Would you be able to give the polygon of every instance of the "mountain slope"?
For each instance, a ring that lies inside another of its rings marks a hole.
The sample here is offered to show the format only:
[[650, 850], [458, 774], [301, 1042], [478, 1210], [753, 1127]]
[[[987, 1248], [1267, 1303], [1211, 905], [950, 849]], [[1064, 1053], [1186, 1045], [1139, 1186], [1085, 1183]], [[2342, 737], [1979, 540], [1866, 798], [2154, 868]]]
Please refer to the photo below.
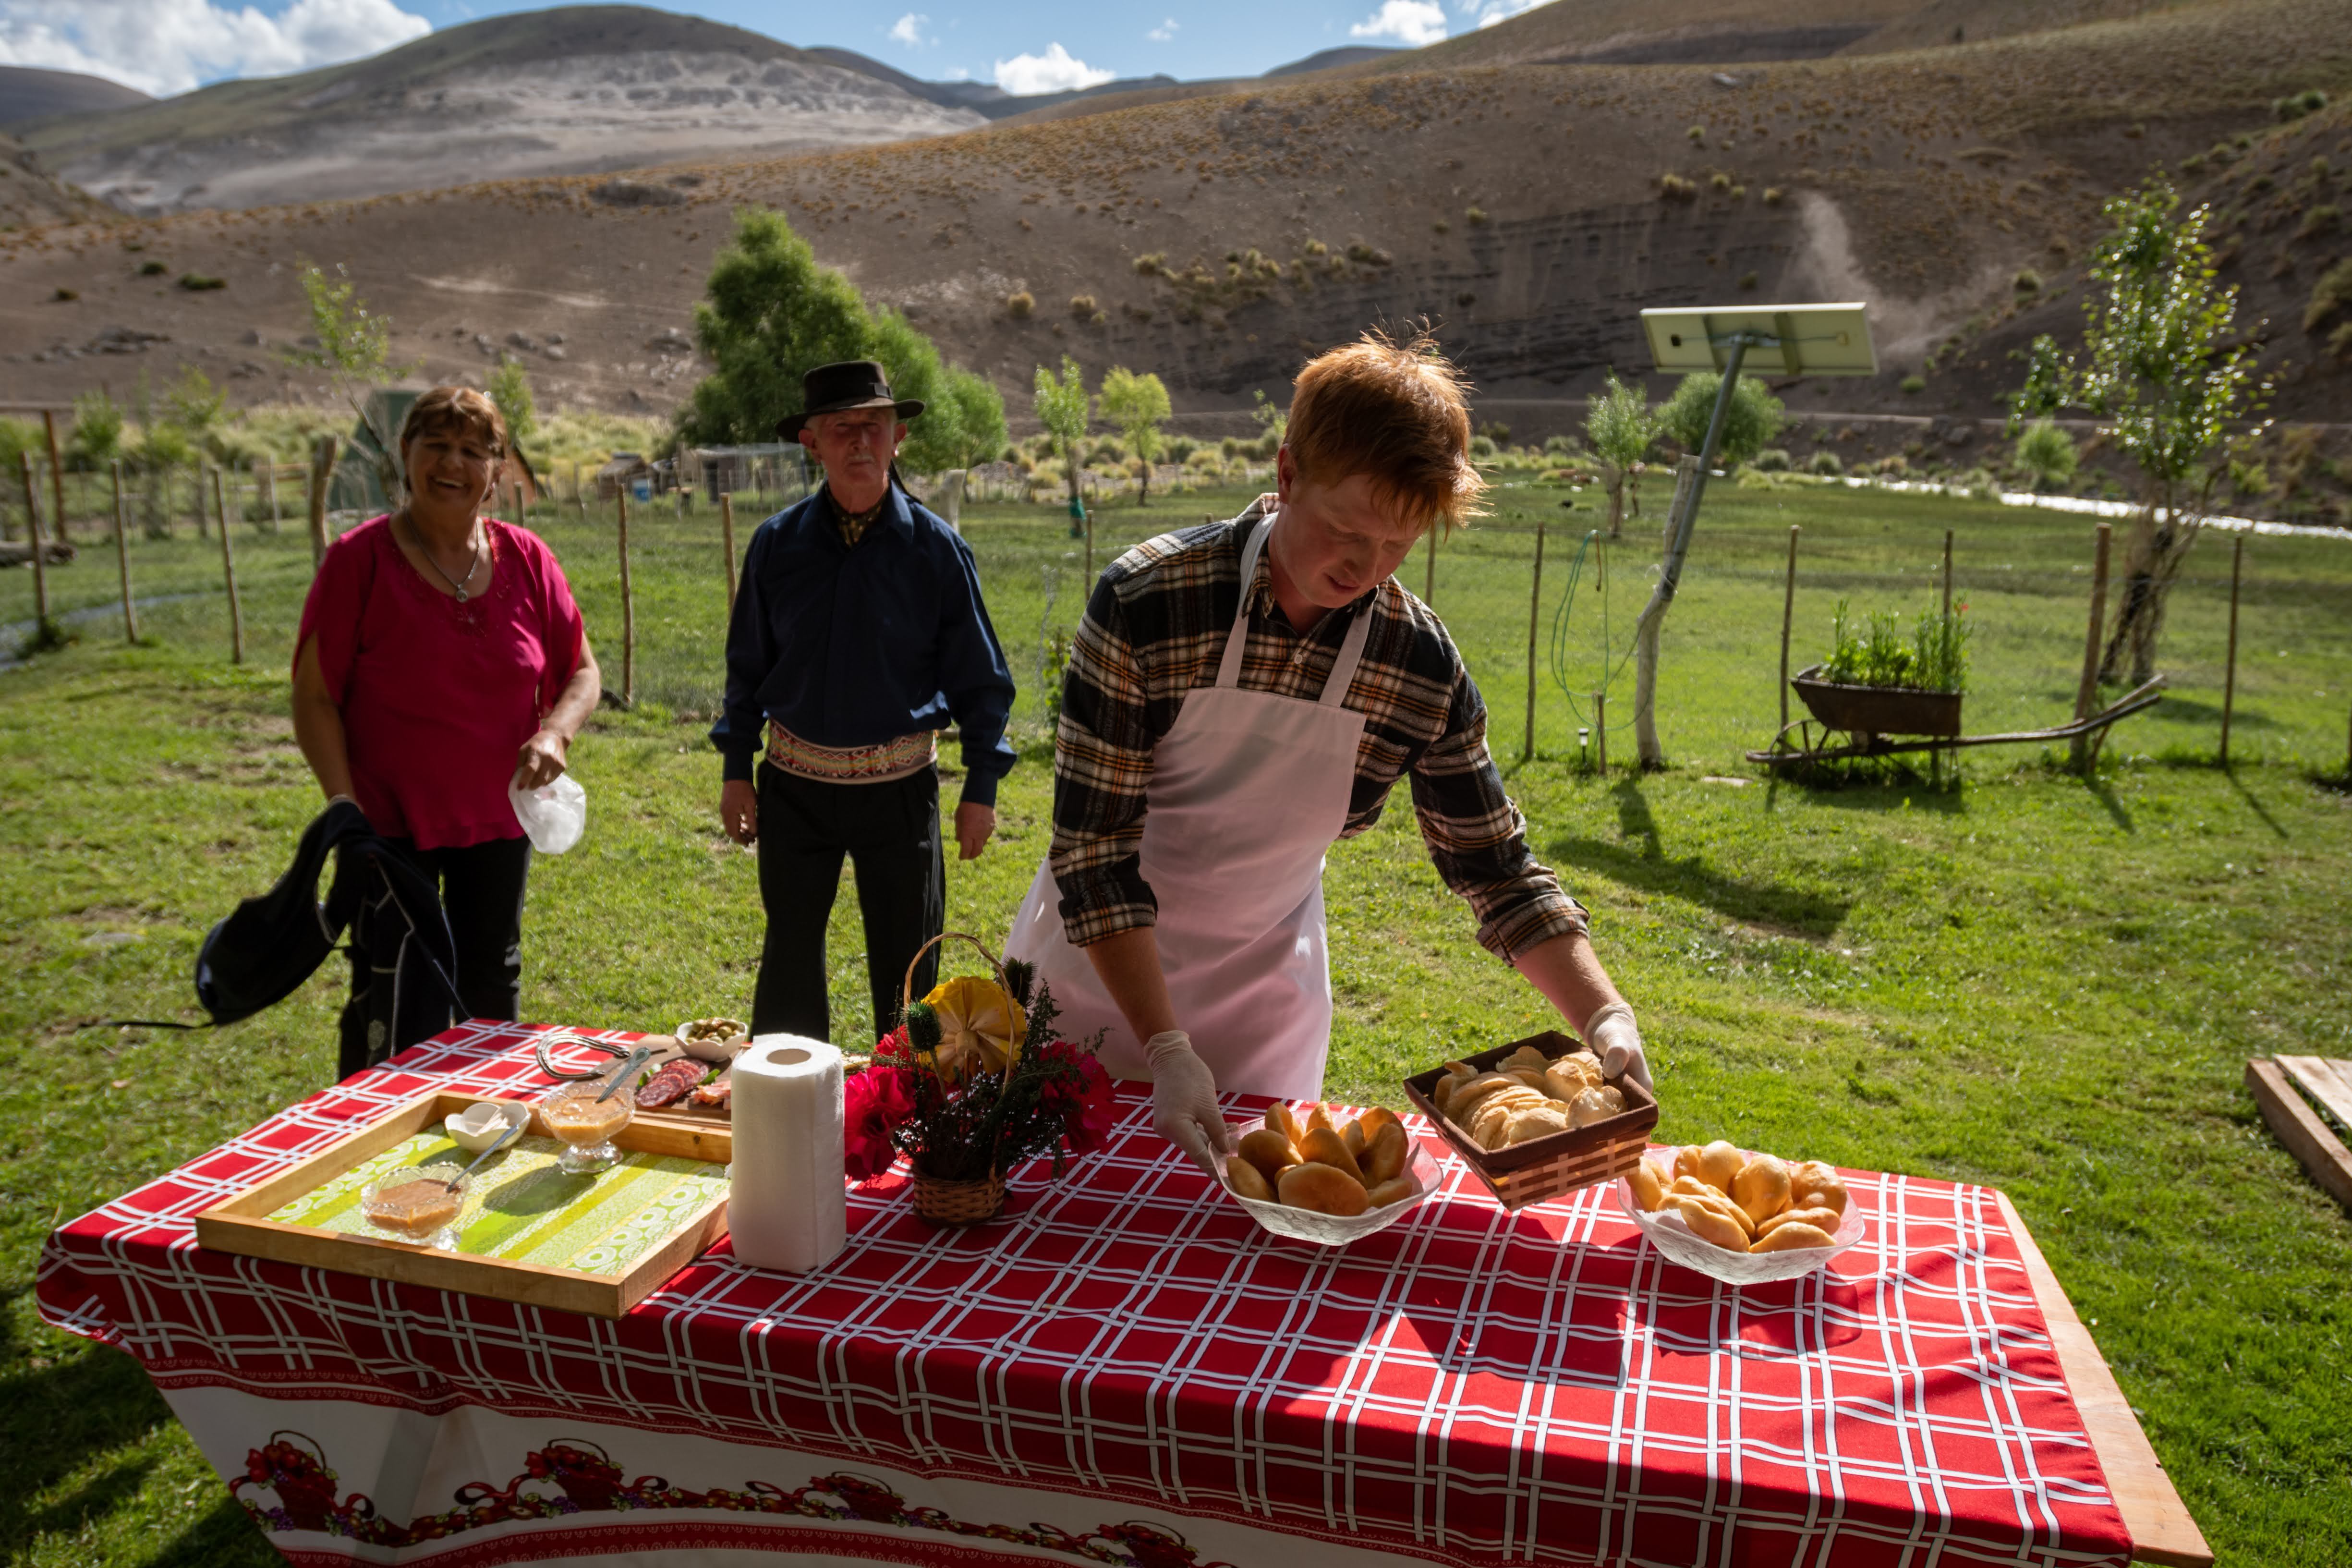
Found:
[[979, 115], [937, 104], [746, 30], [633, 6], [589, 6], [499, 16], [451, 28], [362, 61], [288, 78], [230, 82], [128, 110], [48, 121], [31, 129], [26, 141], [64, 177], [131, 212], [249, 205], [421, 189], [491, 178], [607, 170], [753, 151], [799, 151], [945, 133], [982, 123]]
[[0, 66], [0, 127], [12, 127], [40, 119], [61, 115], [121, 110], [153, 101], [147, 94], [105, 79], [76, 73], [24, 67]]

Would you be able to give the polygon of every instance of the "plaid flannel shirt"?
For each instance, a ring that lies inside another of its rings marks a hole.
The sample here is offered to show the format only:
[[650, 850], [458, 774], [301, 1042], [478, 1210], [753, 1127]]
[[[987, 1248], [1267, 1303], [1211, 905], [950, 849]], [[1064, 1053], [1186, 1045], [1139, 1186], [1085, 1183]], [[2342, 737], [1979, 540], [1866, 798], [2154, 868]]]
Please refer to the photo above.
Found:
[[[1300, 636], [1276, 606], [1262, 551], [1252, 583], [1240, 689], [1312, 700], [1319, 696], [1353, 615], [1375, 616], [1345, 706], [1367, 715], [1343, 837], [1361, 833], [1379, 821], [1394, 784], [1409, 773], [1417, 820], [1438, 874], [1472, 906], [1481, 943], [1508, 962], [1551, 938], [1585, 930], [1588, 913], [1527, 848], [1524, 819], [1506, 794], [1486, 742], [1486, 712], [1481, 696], [1438, 616], [1391, 578]], [[1156, 921], [1157, 905], [1139, 863], [1155, 751], [1192, 689], [1213, 685], [1241, 595], [1240, 544], [1263, 516], [1264, 498], [1235, 519], [1155, 538], [1124, 553], [1103, 574], [1080, 624], [1069, 663], [1056, 744], [1051, 862], [1068, 941], [1080, 947]]]

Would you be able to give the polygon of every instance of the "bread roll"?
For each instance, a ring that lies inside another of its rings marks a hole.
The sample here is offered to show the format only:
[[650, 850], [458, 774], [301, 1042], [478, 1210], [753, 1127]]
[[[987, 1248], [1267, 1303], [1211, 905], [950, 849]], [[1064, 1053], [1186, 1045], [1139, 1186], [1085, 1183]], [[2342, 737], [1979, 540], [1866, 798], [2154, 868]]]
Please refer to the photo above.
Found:
[[1522, 1044], [1502, 1063], [1498, 1065], [1499, 1070], [1531, 1069], [1539, 1075], [1549, 1067], [1549, 1059], [1540, 1050], [1529, 1044]]
[[1757, 1240], [1750, 1250], [1759, 1253], [1775, 1252], [1797, 1249], [1833, 1247], [1836, 1244], [1831, 1234], [1811, 1224], [1789, 1223], [1780, 1225]]
[[1726, 1141], [1718, 1140], [1703, 1146], [1699, 1153], [1699, 1174], [1712, 1185], [1728, 1194], [1739, 1172], [1746, 1163], [1746, 1158], [1737, 1147]]
[[1328, 1109], [1320, 1103], [1309, 1107], [1302, 1125], [1298, 1141], [1303, 1152], [1305, 1133], [1318, 1129], [1336, 1131]]
[[1416, 1196], [1420, 1189], [1412, 1176], [1407, 1173], [1397, 1175], [1376, 1184], [1367, 1191], [1368, 1206], [1374, 1208], [1383, 1207]]
[[1363, 1163], [1368, 1184], [1375, 1186], [1392, 1179], [1403, 1172], [1410, 1159], [1410, 1139], [1402, 1124], [1391, 1116], [1381, 1126], [1370, 1139]]
[[1690, 1231], [1701, 1239], [1727, 1251], [1745, 1254], [1749, 1250], [1748, 1237], [1738, 1226], [1698, 1198], [1679, 1197], [1671, 1200]]
[[1300, 1157], [1288, 1139], [1282, 1133], [1270, 1128], [1260, 1128], [1242, 1135], [1238, 1144], [1238, 1154], [1271, 1183], [1284, 1168], [1301, 1163]]
[[1309, 1128], [1300, 1144], [1299, 1152], [1303, 1161], [1333, 1168], [1343, 1173], [1360, 1188], [1365, 1184], [1361, 1168], [1343, 1137], [1328, 1125]]
[[1507, 1075], [1522, 1084], [1539, 1092], [1549, 1093], [1545, 1074], [1534, 1068], [1519, 1067], [1506, 1069]]
[[1444, 1066], [1444, 1074], [1433, 1083], [1430, 1098], [1441, 1111], [1447, 1111], [1452, 1095], [1464, 1085], [1478, 1076], [1475, 1070], [1462, 1063], [1449, 1061]]
[[1240, 1154], [1227, 1156], [1225, 1163], [1226, 1181], [1230, 1188], [1240, 1196], [1256, 1201], [1277, 1202], [1276, 1190], [1256, 1166]]
[[1572, 1100], [1576, 1094], [1585, 1089], [1601, 1087], [1599, 1073], [1590, 1071], [1572, 1057], [1552, 1063], [1544, 1074], [1544, 1089], [1554, 1098], [1564, 1101]]
[[1655, 1165], [1644, 1157], [1625, 1176], [1637, 1207], [1644, 1212], [1655, 1212], [1660, 1206], [1664, 1195], [1664, 1188]]
[[1784, 1225], [1793, 1223], [1809, 1224], [1827, 1233], [1834, 1233], [1839, 1227], [1841, 1216], [1826, 1207], [1789, 1208], [1760, 1222], [1757, 1228], [1759, 1236], [1766, 1235]]
[[1735, 1177], [1729, 1194], [1754, 1222], [1760, 1226], [1762, 1221], [1787, 1207], [1790, 1195], [1790, 1176], [1785, 1163], [1771, 1154], [1758, 1154], [1749, 1159]]
[[1826, 1208], [1842, 1216], [1851, 1201], [1843, 1181], [1832, 1176], [1826, 1179], [1799, 1186], [1792, 1194], [1791, 1207]]
[[[1349, 1217], [1363, 1213], [1370, 1205], [1364, 1186], [1343, 1171], [1327, 1163], [1312, 1162], [1285, 1169], [1276, 1185], [1279, 1201], [1292, 1207]], [[1324, 1136], [1338, 1143], [1337, 1136], [1328, 1128], [1310, 1130], [1309, 1139]], [[1345, 1153], [1344, 1144], [1339, 1144], [1341, 1154]]]
[[1543, 1104], [1513, 1111], [1506, 1126], [1504, 1136], [1506, 1145], [1515, 1144], [1571, 1129], [1570, 1115], [1555, 1102], [1548, 1100]]
[[1675, 1174], [1669, 1185], [1670, 1194], [1677, 1195], [1696, 1195], [1719, 1197], [1728, 1196], [1696, 1174]]
[[1822, 1183], [1838, 1179], [1834, 1168], [1820, 1161], [1807, 1160], [1790, 1163], [1790, 1171], [1793, 1190], [1801, 1191]]
[[1358, 1121], [1363, 1128], [1367, 1148], [1374, 1142], [1382, 1127], [1388, 1125], [1402, 1125], [1395, 1112], [1384, 1107], [1373, 1107], [1366, 1111]]
[[1366, 1145], [1366, 1136], [1360, 1118], [1349, 1121], [1339, 1129], [1351, 1153], [1355, 1154], [1360, 1163]]
[[1671, 1170], [1672, 1177], [1688, 1175], [1697, 1178], [1703, 1176], [1699, 1163], [1700, 1148], [1696, 1145], [1685, 1145], [1678, 1148], [1675, 1152]]
[[1474, 1114], [1479, 1102], [1489, 1095], [1508, 1089], [1525, 1087], [1507, 1075], [1496, 1073], [1485, 1073], [1455, 1088], [1446, 1108], [1448, 1116], [1467, 1130], [1467, 1119]]
[[1285, 1102], [1277, 1101], [1268, 1108], [1265, 1119], [1265, 1128], [1280, 1134], [1286, 1142], [1295, 1148], [1304, 1130], [1299, 1124], [1290, 1106]]
[[1621, 1113], [1624, 1108], [1622, 1093], [1613, 1087], [1582, 1089], [1570, 1100], [1569, 1107], [1570, 1125], [1580, 1128], [1608, 1119]]

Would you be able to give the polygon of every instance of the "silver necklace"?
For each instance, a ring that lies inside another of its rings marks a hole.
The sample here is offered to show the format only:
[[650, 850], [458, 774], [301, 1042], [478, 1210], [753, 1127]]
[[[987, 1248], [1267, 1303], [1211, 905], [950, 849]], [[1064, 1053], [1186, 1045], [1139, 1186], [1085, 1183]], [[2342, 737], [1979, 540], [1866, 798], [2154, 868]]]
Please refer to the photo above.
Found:
[[467, 603], [470, 596], [466, 585], [478, 569], [480, 563], [481, 538], [478, 522], [470, 541], [468, 571], [463, 579], [453, 579], [440, 565], [415, 523], [413, 516], [404, 510], [403, 517], [408, 524], [420, 553], [454, 592], [456, 602], [460, 605]]

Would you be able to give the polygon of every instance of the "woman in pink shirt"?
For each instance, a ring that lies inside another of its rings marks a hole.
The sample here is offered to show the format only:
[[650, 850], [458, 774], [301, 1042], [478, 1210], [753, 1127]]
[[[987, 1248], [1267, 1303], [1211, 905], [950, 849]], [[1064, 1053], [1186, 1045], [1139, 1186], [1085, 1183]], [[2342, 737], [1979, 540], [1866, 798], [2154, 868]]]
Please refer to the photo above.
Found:
[[[509, 783], [535, 788], [564, 772], [569, 743], [597, 705], [602, 681], [576, 604], [553, 553], [528, 530], [479, 516], [508, 450], [507, 430], [494, 405], [471, 388], [436, 387], [417, 400], [399, 433], [405, 504], [346, 533], [328, 550], [303, 608], [293, 669], [293, 719], [297, 741], [327, 796], [352, 798], [374, 829], [437, 883], [456, 942], [457, 991], [467, 1016], [514, 1020], [520, 1005], [520, 925], [530, 853], [509, 799]], [[354, 943], [352, 998], [343, 1016], [341, 1074], [383, 1060], [394, 1043], [368, 1026], [371, 984], [390, 984], [390, 954], [382, 973]]]

